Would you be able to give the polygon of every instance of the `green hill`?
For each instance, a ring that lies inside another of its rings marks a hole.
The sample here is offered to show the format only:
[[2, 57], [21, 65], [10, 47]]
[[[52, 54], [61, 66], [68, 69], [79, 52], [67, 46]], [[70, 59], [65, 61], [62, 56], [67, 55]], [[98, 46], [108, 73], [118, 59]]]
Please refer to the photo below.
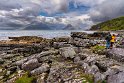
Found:
[[122, 17], [117, 18], [110, 20], [106, 21], [92, 26], [90, 30], [95, 30], [108, 31], [108, 30], [111, 31], [120, 30], [124, 30], [124, 16]]

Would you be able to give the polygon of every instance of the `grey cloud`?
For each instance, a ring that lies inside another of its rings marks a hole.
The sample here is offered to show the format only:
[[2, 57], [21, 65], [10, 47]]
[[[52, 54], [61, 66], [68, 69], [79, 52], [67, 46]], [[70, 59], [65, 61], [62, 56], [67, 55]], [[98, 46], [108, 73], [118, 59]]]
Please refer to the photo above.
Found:
[[[75, 17], [82, 14], [80, 11], [73, 12], [69, 12], [67, 13], [68, 8], [69, 4], [69, 1], [73, 1], [78, 5], [85, 5], [91, 7], [92, 7], [90, 11], [85, 13], [90, 14], [91, 19], [95, 22], [99, 22], [103, 21], [120, 16], [124, 15], [124, 4], [123, 6], [124, 0], [0, 0], [0, 26], [12, 26], [16, 25], [20, 26], [24, 26], [33, 22], [37, 20], [37, 17], [41, 11], [46, 12], [50, 14], [58, 13], [59, 12], [63, 12], [63, 16], [65, 12], [65, 17], [68, 18], [70, 16]], [[55, 18], [59, 21], [62, 21], [58, 18], [62, 18], [60, 17]], [[47, 20], [45, 19], [47, 18], [40, 19], [44, 21]], [[73, 20], [72, 18], [70, 21]], [[84, 21], [83, 23], [85, 23]]]
[[95, 22], [99, 22], [108, 20], [114, 18], [119, 17], [124, 15], [124, 7], [123, 3], [124, 5], [124, 0], [107, 0], [105, 1], [94, 8], [91, 9], [90, 13], [91, 19]]

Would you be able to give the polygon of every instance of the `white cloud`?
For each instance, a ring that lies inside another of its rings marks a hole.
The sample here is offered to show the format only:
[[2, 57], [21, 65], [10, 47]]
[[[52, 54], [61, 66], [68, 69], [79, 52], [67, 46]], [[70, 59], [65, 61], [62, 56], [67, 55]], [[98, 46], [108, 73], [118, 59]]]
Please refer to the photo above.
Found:
[[[93, 22], [99, 22], [103, 21], [120, 16], [124, 15], [124, 4], [123, 6], [124, 0], [0, 0], [0, 26], [10, 26], [7, 24], [18, 24], [24, 26], [33, 22], [33, 21], [54, 23], [68, 24], [68, 23], [72, 24], [76, 26], [79, 24], [82, 26], [83, 24], [89, 26], [93, 24]], [[82, 5], [86, 6], [91, 7], [90, 10], [84, 13], [83, 13], [80, 11], [74, 11], [68, 12], [69, 2], [72, 1], [74, 2], [74, 6], [77, 8]], [[39, 16], [40, 11], [41, 12], [46, 12], [51, 15], [59, 12], [63, 12], [62, 13], [63, 16], [57, 16], [51, 17]], [[92, 21], [89, 20], [92, 19]]]

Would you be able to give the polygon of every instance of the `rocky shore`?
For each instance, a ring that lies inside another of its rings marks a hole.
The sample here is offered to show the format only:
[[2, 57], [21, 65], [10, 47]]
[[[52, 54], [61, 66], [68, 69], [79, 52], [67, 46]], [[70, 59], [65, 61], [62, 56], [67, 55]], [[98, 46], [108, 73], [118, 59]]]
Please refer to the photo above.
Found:
[[70, 37], [62, 37], [50, 39], [43, 38], [41, 37], [31, 36], [13, 37], [9, 37], [10, 41], [0, 41], [0, 83], [123, 83], [124, 81], [124, 50], [124, 35], [120, 33], [117, 37], [117, 40], [113, 49], [105, 49], [105, 37], [106, 33], [102, 32], [96, 32], [92, 34], [88, 34], [83, 32], [72, 32]]

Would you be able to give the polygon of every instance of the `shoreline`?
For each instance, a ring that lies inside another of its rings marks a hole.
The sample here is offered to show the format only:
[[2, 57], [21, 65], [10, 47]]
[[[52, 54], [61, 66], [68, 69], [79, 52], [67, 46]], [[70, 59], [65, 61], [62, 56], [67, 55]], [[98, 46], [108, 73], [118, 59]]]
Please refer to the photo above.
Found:
[[[81, 83], [84, 81], [87, 82], [91, 82], [95, 83], [100, 82], [100, 83], [104, 82], [111, 83], [115, 81], [119, 81], [118, 77], [121, 76], [122, 78], [121, 80], [123, 80], [123, 76], [124, 69], [123, 65], [124, 55], [123, 57], [124, 51], [124, 47], [122, 47], [120, 39], [118, 40], [120, 44], [116, 43], [115, 42], [116, 47], [112, 49], [105, 49], [105, 38], [106, 33], [99, 33], [98, 31], [97, 35], [93, 33], [94, 34], [88, 34], [84, 32], [71, 32], [70, 37], [57, 37], [50, 39], [34, 36], [27, 36], [13, 37], [9, 37], [10, 41], [8, 41], [0, 42], [0, 83], [8, 82], [9, 83], [14, 83], [21, 79], [22, 80], [24, 80], [23, 76], [27, 76], [25, 80], [28, 80], [30, 77], [38, 83], [51, 83], [49, 82], [55, 83], [53, 82], [59, 83], [64, 81], [65, 83], [70, 82], [66, 79], [70, 79], [72, 83], [75, 83], [75, 81]], [[113, 75], [116, 75], [116, 79], [113, 80]], [[29, 72], [27, 75], [27, 71]], [[117, 70], [119, 71], [114, 71]]]

